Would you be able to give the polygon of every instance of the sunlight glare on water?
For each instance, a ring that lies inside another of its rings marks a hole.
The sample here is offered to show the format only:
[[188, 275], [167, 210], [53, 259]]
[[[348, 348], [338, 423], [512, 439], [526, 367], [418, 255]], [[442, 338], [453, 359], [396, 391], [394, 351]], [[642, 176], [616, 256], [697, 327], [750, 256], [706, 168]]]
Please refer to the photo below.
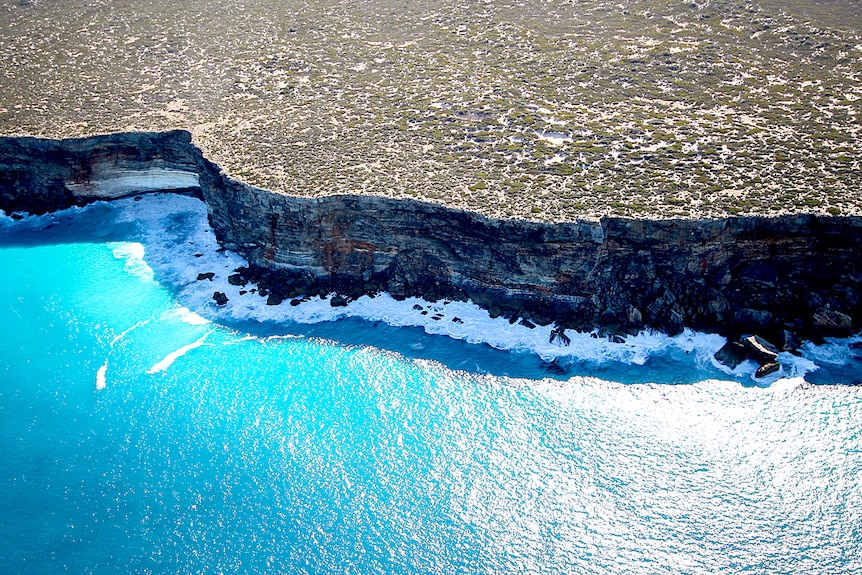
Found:
[[[211, 309], [183, 295], [190, 287], [165, 282], [159, 258], [145, 238], [121, 227], [102, 241], [82, 241], [78, 228], [60, 223], [43, 235], [0, 232], [0, 462], [0, 560], [8, 572], [285, 573], [854, 573], [862, 571], [858, 549], [862, 543], [862, 403], [857, 386], [807, 384], [802, 378], [784, 378], [762, 388], [719, 379], [693, 357], [667, 370], [703, 374], [701, 382], [682, 385], [619, 383], [659, 369], [620, 361], [602, 364], [601, 378], [580, 375], [545, 377], [539, 357], [494, 350], [437, 335], [346, 319], [322, 327], [242, 325], [210, 321]], [[535, 377], [498, 374], [500, 365]], [[478, 370], [450, 368], [451, 364], [480, 366]]]

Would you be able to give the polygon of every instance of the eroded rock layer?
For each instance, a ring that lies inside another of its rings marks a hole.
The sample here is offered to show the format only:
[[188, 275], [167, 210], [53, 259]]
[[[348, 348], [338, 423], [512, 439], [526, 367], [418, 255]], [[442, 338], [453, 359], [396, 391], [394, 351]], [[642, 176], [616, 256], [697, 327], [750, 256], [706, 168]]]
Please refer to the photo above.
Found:
[[259, 189], [228, 179], [194, 147], [188, 132], [132, 133], [71, 140], [0, 139], [0, 210], [38, 212], [163, 188], [199, 192], [208, 205], [211, 222], [221, 243], [247, 257], [251, 267], [242, 273], [260, 283], [279, 300], [334, 291], [344, 298], [385, 291], [396, 297], [421, 296], [430, 299], [470, 299], [495, 314], [583, 330], [599, 327], [609, 334], [657, 328], [674, 335], [686, 327], [732, 335], [757, 332], [778, 341], [853, 334], [862, 324], [862, 218], [801, 215], [768, 218], [738, 217], [706, 220], [606, 218], [554, 224], [495, 219], [424, 202], [358, 195], [300, 198]]
[[61, 140], [26, 137], [0, 137], [0, 208], [9, 213], [19, 211], [39, 214], [103, 199], [112, 199], [135, 193], [154, 191], [200, 191], [200, 173], [205, 167], [200, 151], [192, 145], [190, 133], [183, 131], [171, 131], [160, 133], [137, 132]]

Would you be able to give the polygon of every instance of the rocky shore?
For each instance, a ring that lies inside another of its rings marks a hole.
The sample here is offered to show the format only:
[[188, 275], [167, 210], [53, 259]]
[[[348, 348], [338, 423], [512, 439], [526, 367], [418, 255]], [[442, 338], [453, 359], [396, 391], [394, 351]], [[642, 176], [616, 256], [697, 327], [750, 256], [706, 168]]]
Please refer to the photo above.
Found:
[[[333, 306], [363, 294], [386, 291], [396, 298], [419, 296], [429, 299], [471, 300], [497, 317], [576, 330], [595, 330], [614, 339], [649, 327], [674, 335], [686, 327], [728, 336], [734, 343], [753, 333], [780, 349], [794, 349], [801, 340], [853, 335], [862, 325], [862, 218], [799, 214], [779, 217], [733, 217], [706, 220], [605, 218], [556, 223], [500, 220], [424, 202], [362, 195], [303, 198], [271, 192], [229, 179], [201, 154], [186, 131], [159, 133], [126, 133], [67, 140], [0, 138], [0, 206], [7, 214], [44, 212], [147, 191], [166, 190], [198, 194], [208, 205], [210, 221], [222, 246], [246, 256], [250, 267], [238, 271], [241, 280], [256, 282], [274, 305], [308, 295], [337, 293]], [[744, 357], [770, 353], [737, 351]]]

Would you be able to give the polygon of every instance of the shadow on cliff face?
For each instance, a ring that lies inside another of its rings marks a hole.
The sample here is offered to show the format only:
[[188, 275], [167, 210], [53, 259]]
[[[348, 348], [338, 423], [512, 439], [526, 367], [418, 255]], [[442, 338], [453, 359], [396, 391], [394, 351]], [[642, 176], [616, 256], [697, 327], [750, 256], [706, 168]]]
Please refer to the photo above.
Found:
[[[538, 353], [496, 349], [490, 345], [469, 343], [443, 335], [428, 335], [422, 327], [393, 327], [383, 322], [352, 318], [306, 324], [289, 321], [218, 321], [229, 328], [260, 337], [283, 335], [322, 339], [344, 346], [374, 348], [383, 353], [396, 353], [408, 359], [436, 362], [450, 369], [470, 373], [533, 380], [549, 379], [564, 381], [579, 377], [593, 377], [629, 384], [642, 383], [687, 384], [713, 378], [728, 379], [728, 375], [702, 360], [715, 350], [702, 353], [711, 343], [701, 345], [693, 352], [688, 352], [665, 336], [655, 336], [647, 345], [648, 355], [637, 360], [622, 360], [627, 349], [638, 351], [637, 340], [574, 334], [571, 330], [572, 352], [552, 361], [542, 360]], [[141, 235], [160, 238], [152, 251], [157, 262], [168, 252], [171, 265], [193, 270], [186, 275], [192, 278], [201, 270], [193, 265], [202, 246], [189, 241], [194, 229], [206, 226], [202, 204], [192, 201], [198, 207], [190, 211], [153, 209], [147, 205], [151, 197], [139, 203], [127, 198], [124, 203], [95, 203], [84, 209], [73, 209], [14, 222], [11, 218], [0, 221], [0, 247], [22, 247], [39, 245], [141, 241]], [[189, 284], [168, 279], [157, 271], [163, 287], [184, 304], [203, 315], [213, 315], [212, 289], [201, 297], [190, 297], [185, 291]], [[862, 349], [847, 365], [829, 365], [810, 380], [819, 383], [858, 383], [858, 373], [862, 373]], [[256, 294], [250, 285], [244, 298], [254, 299], [256, 305], [270, 309], [259, 285]], [[124, 221], [132, 207], [139, 207], [156, 219]], [[214, 241], [208, 253], [219, 254]], [[740, 380], [743, 385], [755, 383], [747, 380]], [[224, 269], [234, 270], [236, 263]], [[166, 277], [173, 277], [170, 267]], [[327, 309], [332, 305], [323, 300]], [[204, 280], [200, 286], [210, 286]], [[280, 305], [290, 307], [285, 300]]]
[[[63, 141], [0, 137], [0, 208], [40, 213], [127, 193], [126, 177], [153, 190], [163, 184], [182, 186], [198, 181], [212, 227], [222, 245], [242, 255], [258, 273], [260, 285], [281, 298], [336, 292], [343, 300], [384, 291], [398, 298], [471, 300], [492, 315], [585, 331], [600, 328], [605, 335], [620, 338], [651, 328], [673, 336], [688, 328], [735, 337], [756, 332], [785, 350], [795, 349], [799, 340], [850, 336], [862, 327], [862, 257], [862, 218], [799, 214], [773, 218], [737, 217], [709, 220], [657, 220], [614, 218], [548, 224], [516, 220], [498, 220], [430, 203], [362, 195], [341, 195], [313, 198], [286, 196], [230, 180], [192, 144], [189, 132], [131, 133]], [[95, 221], [71, 241], [104, 240], [107, 232]], [[46, 219], [44, 241], [64, 240], [62, 231]], [[565, 367], [550, 365], [548, 373], [565, 372]]]

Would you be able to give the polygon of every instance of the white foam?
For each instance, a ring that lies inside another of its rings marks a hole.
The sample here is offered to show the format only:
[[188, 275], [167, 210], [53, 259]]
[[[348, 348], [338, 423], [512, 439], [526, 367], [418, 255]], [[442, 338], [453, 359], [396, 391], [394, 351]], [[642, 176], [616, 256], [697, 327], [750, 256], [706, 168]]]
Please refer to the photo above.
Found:
[[73, 214], [81, 211], [86, 208], [76, 206], [57, 212], [51, 212], [40, 215], [35, 215], [18, 212], [7, 214], [0, 209], [0, 229], [12, 227], [32, 230], [46, 227], [56, 222], [60, 214]]
[[[627, 338], [624, 344], [612, 343], [591, 333], [565, 332], [570, 339], [569, 345], [550, 341], [554, 325], [530, 328], [518, 322], [512, 323], [503, 318], [491, 318], [487, 312], [471, 302], [429, 302], [415, 297], [398, 301], [387, 294], [360, 297], [343, 307], [331, 307], [329, 298], [313, 297], [295, 306], [285, 302], [277, 306], [267, 306], [265, 298], [251, 292], [252, 286], [234, 286], [227, 279], [237, 267], [248, 265], [238, 254], [220, 249], [207, 220], [205, 204], [196, 199], [180, 195], [158, 194], [143, 197], [139, 202], [126, 199], [116, 202], [123, 209], [119, 221], [134, 221], [140, 225], [147, 262], [156, 271], [156, 278], [177, 288], [180, 302], [201, 320], [244, 320], [279, 323], [290, 322], [310, 324], [350, 317], [383, 322], [396, 327], [419, 327], [429, 334], [442, 335], [476, 344], [486, 344], [499, 350], [531, 352], [548, 361], [568, 357], [579, 361], [612, 362], [643, 365], [651, 355], [676, 352], [690, 354], [700, 365], [708, 366], [714, 352], [726, 341], [719, 336], [696, 333], [688, 330], [675, 338], [647, 331]], [[215, 291], [225, 293], [229, 300], [225, 306], [216, 306], [212, 296]], [[197, 280], [198, 274], [208, 272], [215, 274], [212, 280]], [[182, 226], [177, 225], [178, 218], [182, 220]]]
[[112, 339], [110, 346], [112, 347], [129, 333], [134, 330], [145, 325], [151, 321], [148, 319], [136, 323], [119, 334]]
[[816, 364], [821, 364], [840, 365], [846, 363], [848, 357], [852, 356], [851, 346], [862, 344], [862, 336], [858, 336], [845, 339], [827, 338], [826, 342], [820, 345], [815, 345], [809, 342], [804, 343], [801, 348], [802, 354]]
[[101, 390], [105, 389], [106, 385], [106, 375], [108, 364], [107, 359], [104, 364], [97, 370], [95, 387], [96, 385], [96, 390]]
[[218, 286], [230, 298], [227, 305], [218, 308], [211, 300], [211, 289], [190, 285], [182, 293], [192, 298], [205, 310], [201, 312], [223, 320], [245, 320], [276, 323], [291, 322], [310, 324], [350, 317], [383, 322], [395, 327], [419, 327], [429, 334], [446, 336], [474, 344], [485, 344], [500, 350], [534, 353], [546, 361], [563, 358], [571, 358], [579, 361], [614, 362], [643, 365], [651, 355], [675, 352], [691, 355], [700, 366], [708, 366], [712, 356], [725, 342], [723, 337], [687, 330], [675, 337], [645, 331], [627, 338], [624, 344], [613, 343], [592, 333], [565, 332], [571, 343], [564, 345], [558, 340], [551, 342], [554, 325], [531, 327], [499, 317], [494, 319], [484, 310], [471, 302], [429, 302], [416, 297], [399, 301], [384, 293], [375, 297], [363, 296], [342, 307], [331, 307], [330, 298], [314, 297], [295, 306], [285, 302], [277, 306], [266, 306], [266, 299], [251, 293], [239, 295], [240, 288], [227, 284]]
[[183, 346], [167, 355], [163, 359], [152, 366], [146, 373], [149, 374], [154, 374], [165, 370], [173, 364], [175, 360], [184, 355], [189, 351], [203, 345], [206, 339], [213, 331], [209, 331], [196, 341], [190, 344]]
[[759, 378], [755, 377], [757, 371], [760, 366], [756, 362], [749, 360], [744, 361], [733, 369], [717, 361], [713, 356], [708, 359], [715, 368], [737, 379], [746, 379], [760, 386], [770, 386], [780, 380], [803, 378], [806, 374], [819, 369], [818, 363], [804, 353], [807, 347], [815, 348], [819, 347], [807, 344], [803, 347], [803, 356], [798, 356], [785, 351], [778, 355], [777, 360], [780, 366], [779, 370], [767, 376]]
[[160, 319], [165, 320], [176, 319], [190, 325], [204, 325], [212, 322], [209, 320], [194, 312], [185, 307], [179, 307], [167, 311], [162, 314]]
[[[488, 312], [469, 302], [429, 302], [415, 297], [398, 301], [387, 294], [361, 297], [342, 307], [331, 307], [329, 298], [313, 297], [294, 306], [287, 301], [277, 306], [267, 306], [265, 298], [250, 292], [255, 286], [234, 286], [227, 279], [237, 267], [248, 265], [237, 253], [221, 250], [207, 221], [206, 206], [195, 198], [169, 194], [152, 194], [133, 202], [131, 198], [115, 201], [121, 209], [118, 221], [133, 221], [139, 224], [143, 254], [137, 248], [125, 250], [129, 258], [144, 257], [158, 280], [175, 288], [182, 308], [169, 312], [195, 326], [210, 321], [292, 322], [309, 324], [351, 317], [383, 322], [396, 327], [419, 327], [429, 334], [442, 335], [476, 344], [485, 344], [500, 350], [530, 352], [547, 361], [564, 358], [585, 362], [643, 365], [651, 357], [659, 355], [686, 355], [699, 367], [719, 370], [737, 379], [750, 378], [760, 386], [789, 378], [798, 378], [815, 369], [822, 358], [834, 357], [837, 364], [847, 357], [847, 342], [824, 348], [806, 344], [801, 358], [786, 353], [779, 356], [782, 370], [760, 381], [753, 378], [758, 365], [747, 361], [733, 371], [716, 362], [712, 356], [726, 341], [724, 337], [687, 330], [675, 337], [646, 331], [625, 338], [625, 343], [613, 343], [592, 333], [565, 332], [570, 339], [569, 346], [550, 341], [555, 326], [537, 326], [533, 328], [501, 318], [491, 318]], [[224, 293], [230, 301], [222, 307], [215, 304], [212, 294], [217, 291]], [[197, 279], [199, 273], [214, 273], [212, 281]]]
[[[187, 286], [195, 286], [204, 291], [208, 289], [210, 299], [214, 291], [224, 291], [223, 287], [228, 285], [227, 278], [235, 268], [248, 263], [238, 255], [229, 251], [218, 251], [220, 247], [208, 222], [205, 204], [196, 198], [171, 194], [153, 194], [141, 197], [140, 201], [133, 201], [130, 197], [116, 202], [122, 210], [116, 219], [120, 222], [133, 222], [137, 224], [141, 235], [140, 240], [146, 247], [146, 261], [156, 272], [158, 280], [182, 289]], [[213, 272], [217, 276], [211, 281], [197, 281], [198, 273]], [[181, 301], [189, 301], [182, 296]]]
[[772, 391], [789, 391], [807, 385], [807, 383], [802, 376], [796, 376], [794, 377], [786, 377], [777, 379], [769, 386]]
[[148, 265], [144, 259], [145, 255], [145, 248], [141, 243], [135, 242], [109, 242], [107, 247], [112, 250], [114, 257], [125, 260], [125, 270], [132, 275], [140, 278], [146, 281], [153, 281], [154, 275], [153, 269]]

